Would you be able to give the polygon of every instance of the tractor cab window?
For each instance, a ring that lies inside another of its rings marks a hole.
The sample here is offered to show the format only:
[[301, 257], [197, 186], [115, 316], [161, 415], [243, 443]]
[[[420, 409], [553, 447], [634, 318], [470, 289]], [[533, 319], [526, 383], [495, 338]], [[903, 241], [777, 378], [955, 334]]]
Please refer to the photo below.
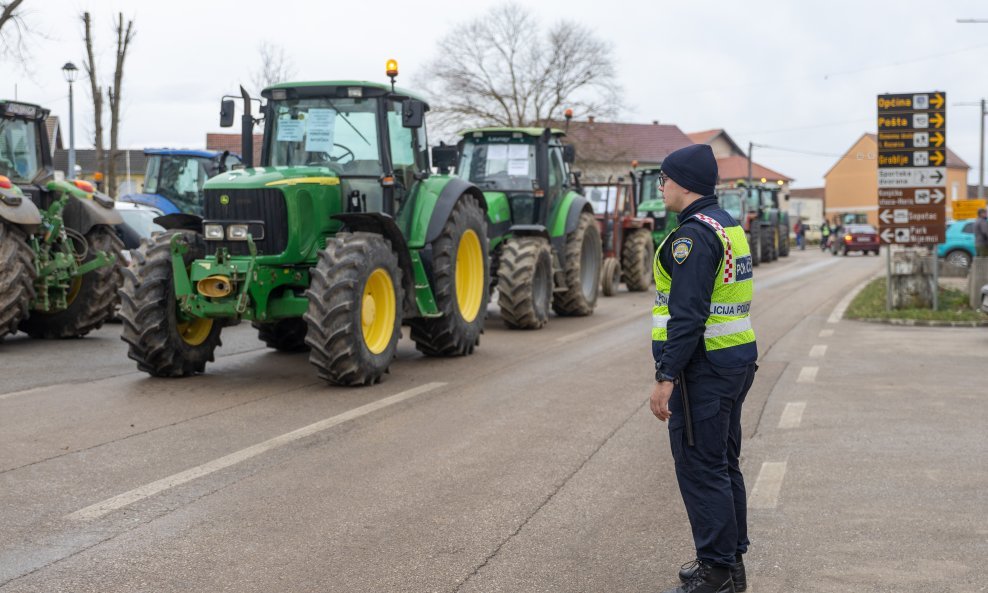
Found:
[[145, 193], [159, 195], [171, 201], [181, 212], [200, 215], [202, 211], [202, 188], [213, 166], [213, 162], [209, 158], [177, 155], [150, 155], [147, 162], [144, 189]]
[[743, 194], [737, 191], [726, 191], [719, 194], [720, 207], [731, 215], [736, 220], [740, 222], [742, 215]]
[[421, 169], [417, 167], [416, 160], [415, 129], [402, 127], [402, 102], [392, 101], [387, 115], [392, 166], [399, 189], [407, 192], [410, 188], [415, 179], [415, 174]]
[[266, 140], [268, 144], [269, 166], [321, 166], [330, 168], [342, 177], [378, 177], [382, 174], [380, 152], [378, 144], [377, 103], [375, 99], [346, 98], [342, 99], [306, 98], [271, 102], [271, 121]]
[[565, 184], [566, 179], [561, 147], [557, 146], [551, 146], [549, 152], [549, 173], [548, 182], [550, 192], [559, 192]]
[[469, 138], [465, 141], [457, 172], [484, 190], [520, 191], [529, 192], [533, 190], [536, 178], [535, 144], [523, 141], [519, 142], [505, 136], [489, 136], [478, 138]]
[[0, 123], [0, 174], [20, 183], [28, 183], [38, 176], [41, 168], [41, 163], [37, 138], [37, 127], [35, 122], [19, 119], [1, 118]]

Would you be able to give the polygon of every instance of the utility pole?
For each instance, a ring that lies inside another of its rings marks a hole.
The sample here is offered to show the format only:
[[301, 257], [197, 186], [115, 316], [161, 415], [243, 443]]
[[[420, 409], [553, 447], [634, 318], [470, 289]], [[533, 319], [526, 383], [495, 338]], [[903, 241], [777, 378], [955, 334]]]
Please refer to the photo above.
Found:
[[979, 162], [979, 178], [977, 194], [978, 199], [984, 198], [984, 181], [985, 159], [985, 118], [988, 113], [988, 102], [984, 97], [978, 102], [963, 102], [953, 104], [956, 106], [978, 106], [980, 109], [980, 139]]

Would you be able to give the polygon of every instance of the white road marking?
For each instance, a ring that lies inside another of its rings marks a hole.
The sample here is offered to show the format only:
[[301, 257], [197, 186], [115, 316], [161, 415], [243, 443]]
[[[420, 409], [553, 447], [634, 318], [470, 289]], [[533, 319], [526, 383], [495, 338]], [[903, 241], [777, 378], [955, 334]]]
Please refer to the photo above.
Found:
[[839, 323], [849, 305], [853, 299], [867, 284], [871, 282], [873, 278], [869, 278], [852, 289], [846, 294], [842, 300], [838, 303], [828, 319], [828, 323], [834, 324]]
[[790, 402], [786, 404], [779, 421], [778, 427], [784, 429], [797, 428], [800, 426], [803, 413], [806, 407], [806, 402]]
[[758, 475], [754, 486], [748, 499], [748, 509], [771, 509], [776, 507], [787, 466], [787, 462], [764, 462]]
[[820, 367], [814, 366], [808, 366], [802, 368], [797, 379], [797, 383], [811, 383], [815, 382], [816, 376]]
[[52, 386], [41, 386], [24, 390], [0, 394], [0, 401], [5, 399], [23, 395], [26, 395], [38, 392], [43, 391], [51, 387]]
[[828, 337], [832, 337], [834, 334], [834, 330], [832, 329], [824, 329], [819, 332], [819, 337], [824, 338]]
[[65, 518], [71, 520], [89, 520], [99, 518], [111, 512], [152, 496], [156, 494], [241, 462], [266, 452], [327, 429], [447, 385], [442, 382], [432, 382], [413, 388], [295, 430], [198, 466], [137, 488], [69, 514]]
[[828, 347], [827, 345], [814, 345], [811, 349], [809, 355], [810, 358], [821, 358], [825, 356], [826, 351]]

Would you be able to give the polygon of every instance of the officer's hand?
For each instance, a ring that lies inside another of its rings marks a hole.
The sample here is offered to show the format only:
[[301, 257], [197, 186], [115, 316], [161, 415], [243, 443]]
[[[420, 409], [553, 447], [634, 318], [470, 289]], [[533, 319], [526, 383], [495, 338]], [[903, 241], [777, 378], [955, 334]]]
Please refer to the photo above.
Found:
[[650, 397], [650, 407], [653, 414], [660, 420], [664, 422], [670, 418], [671, 414], [668, 405], [673, 389], [673, 382], [663, 381], [665, 382], [656, 382]]

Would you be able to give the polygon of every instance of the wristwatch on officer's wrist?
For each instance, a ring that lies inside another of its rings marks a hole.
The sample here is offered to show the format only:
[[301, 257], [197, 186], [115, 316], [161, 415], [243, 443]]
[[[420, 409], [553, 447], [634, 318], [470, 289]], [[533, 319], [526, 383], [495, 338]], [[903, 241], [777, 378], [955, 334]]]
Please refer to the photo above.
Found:
[[665, 382], [669, 382], [674, 384], [678, 384], [678, 379], [665, 373], [661, 370], [657, 370], [655, 374], [655, 378], [656, 382], [660, 383]]

